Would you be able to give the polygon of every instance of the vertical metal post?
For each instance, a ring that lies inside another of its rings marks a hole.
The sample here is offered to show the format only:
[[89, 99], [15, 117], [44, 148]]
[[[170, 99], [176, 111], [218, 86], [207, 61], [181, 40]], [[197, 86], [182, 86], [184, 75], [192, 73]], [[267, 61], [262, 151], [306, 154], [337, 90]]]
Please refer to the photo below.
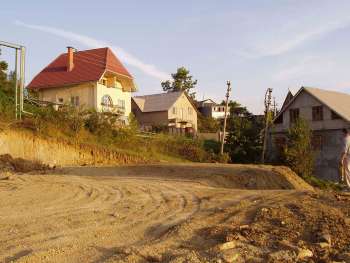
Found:
[[262, 160], [261, 158], [262, 163], [265, 163], [265, 156], [267, 144], [268, 131], [269, 123], [269, 117], [271, 101], [271, 97], [272, 89], [270, 88], [268, 88], [265, 95], [265, 123], [264, 138], [263, 143]]
[[226, 134], [226, 130], [227, 116], [228, 103], [231, 89], [231, 85], [230, 81], [227, 81], [227, 87], [226, 98], [226, 102], [224, 118], [224, 124], [222, 137], [221, 141], [221, 145], [220, 154], [222, 155], [224, 151], [224, 146]]
[[25, 61], [25, 48], [23, 47], [20, 48], [21, 52], [20, 69], [20, 91], [19, 100], [20, 98], [19, 105], [20, 110], [19, 113], [19, 118], [21, 121], [23, 109], [23, 103], [24, 97], [23, 99], [24, 85], [24, 77], [25, 71], [24, 73], [25, 67], [24, 69]]
[[14, 71], [15, 77], [15, 115], [16, 121], [18, 118], [18, 49], [15, 49], [15, 73]]

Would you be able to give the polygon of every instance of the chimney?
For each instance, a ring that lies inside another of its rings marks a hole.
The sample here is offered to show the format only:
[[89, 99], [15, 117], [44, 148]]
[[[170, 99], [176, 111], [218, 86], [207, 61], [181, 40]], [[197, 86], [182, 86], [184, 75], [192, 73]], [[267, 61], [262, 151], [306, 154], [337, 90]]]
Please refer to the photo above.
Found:
[[73, 62], [74, 56], [73, 56], [75, 49], [73, 47], [69, 46], [67, 48], [67, 71], [69, 72], [73, 70], [74, 66], [74, 60]]

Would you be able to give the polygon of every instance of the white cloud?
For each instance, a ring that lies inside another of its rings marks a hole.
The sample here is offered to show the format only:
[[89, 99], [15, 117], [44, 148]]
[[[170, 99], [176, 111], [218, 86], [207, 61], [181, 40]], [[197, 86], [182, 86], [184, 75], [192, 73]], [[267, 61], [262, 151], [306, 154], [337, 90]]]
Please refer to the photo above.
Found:
[[108, 42], [96, 39], [68, 31], [52, 27], [45, 26], [39, 25], [27, 24], [20, 21], [15, 21], [15, 24], [21, 26], [55, 35], [63, 38], [75, 41], [90, 48], [110, 47], [117, 54], [121, 61], [137, 68], [143, 72], [148, 75], [156, 78], [160, 80], [167, 80], [171, 75], [167, 73], [160, 70], [155, 66], [151, 64], [147, 64], [131, 54], [126, 51], [122, 48], [117, 46], [112, 45]]

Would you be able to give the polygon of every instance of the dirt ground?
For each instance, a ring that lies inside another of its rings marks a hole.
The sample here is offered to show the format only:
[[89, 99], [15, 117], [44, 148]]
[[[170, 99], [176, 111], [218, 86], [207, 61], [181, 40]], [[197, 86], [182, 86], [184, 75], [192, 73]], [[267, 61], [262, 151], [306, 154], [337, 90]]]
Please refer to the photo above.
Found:
[[314, 190], [285, 167], [205, 164], [158, 165], [115, 167], [76, 167], [41, 173], [22, 174], [7, 172], [0, 176], [0, 262], [212, 262], [350, 262], [350, 195], [320, 192]]

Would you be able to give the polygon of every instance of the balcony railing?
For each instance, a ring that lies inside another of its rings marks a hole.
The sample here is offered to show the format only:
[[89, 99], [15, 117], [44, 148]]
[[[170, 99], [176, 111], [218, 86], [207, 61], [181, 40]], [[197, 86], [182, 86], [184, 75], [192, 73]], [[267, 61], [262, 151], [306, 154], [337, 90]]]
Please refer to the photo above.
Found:
[[101, 103], [102, 109], [103, 111], [108, 112], [124, 114], [125, 112], [125, 107], [118, 105], [108, 105], [104, 103]]

